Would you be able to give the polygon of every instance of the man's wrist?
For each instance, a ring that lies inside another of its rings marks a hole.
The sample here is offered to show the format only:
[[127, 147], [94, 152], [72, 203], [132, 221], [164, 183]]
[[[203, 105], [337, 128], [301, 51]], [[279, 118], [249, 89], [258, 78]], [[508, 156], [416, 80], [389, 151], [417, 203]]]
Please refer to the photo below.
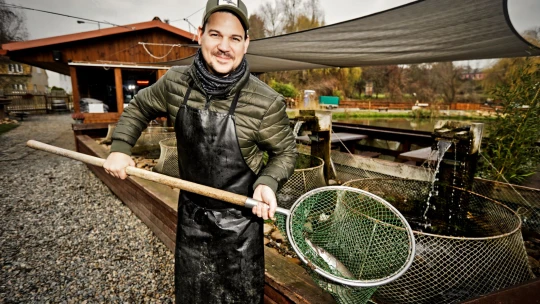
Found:
[[113, 140], [112, 144], [111, 142], [111, 147], [110, 152], [120, 152], [128, 155], [131, 156], [131, 150], [132, 146], [125, 142], [121, 140]]
[[258, 177], [253, 186], [254, 191], [260, 184], [265, 185], [272, 189], [275, 194], [277, 191], [278, 186], [278, 182], [276, 180], [269, 176], [264, 175], [259, 177]]

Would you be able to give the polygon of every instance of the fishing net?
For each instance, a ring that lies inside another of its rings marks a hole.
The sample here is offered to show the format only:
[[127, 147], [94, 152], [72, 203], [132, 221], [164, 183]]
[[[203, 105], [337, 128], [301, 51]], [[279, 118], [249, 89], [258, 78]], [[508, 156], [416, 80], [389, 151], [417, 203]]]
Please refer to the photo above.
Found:
[[327, 186], [324, 177], [323, 167], [324, 163], [322, 159], [308, 154], [300, 153], [297, 158], [294, 172], [288, 180], [276, 194], [278, 202], [278, 206], [289, 209], [300, 196], [309, 191], [320, 187]]
[[502, 203], [518, 213], [522, 219], [524, 232], [525, 231], [537, 234], [535, 235], [540, 235], [540, 189], [537, 189], [499, 182], [476, 178], [473, 184], [473, 191], [493, 199]]
[[155, 167], [152, 169], [156, 172], [170, 176], [180, 178], [178, 160], [177, 145], [177, 141], [175, 137], [162, 140], [159, 143], [161, 150], [160, 156]]
[[[374, 296], [375, 301], [383, 303], [455, 303], [527, 281], [534, 277], [530, 269], [521, 233], [521, 222], [519, 216], [509, 208], [489, 198], [453, 187], [448, 198], [436, 195], [441, 189], [429, 182], [400, 179], [377, 178], [348, 181], [345, 185], [364, 190], [379, 195], [398, 209], [405, 217], [414, 230], [416, 242], [416, 256], [410, 269], [402, 276], [396, 280], [378, 288]], [[459, 210], [448, 210], [449, 206], [454, 206], [447, 201], [452, 196], [459, 198], [462, 203]]]
[[150, 126], [142, 132], [140, 137], [132, 148], [132, 154], [135, 155], [143, 156], [146, 158], [155, 159], [159, 158], [161, 149], [159, 143], [161, 140], [169, 138], [175, 137], [174, 128], [170, 127], [158, 127]]
[[[286, 231], [290, 245], [304, 263], [305, 267], [317, 284], [324, 290], [332, 294], [338, 303], [364, 303], [368, 300], [379, 285], [385, 284], [401, 276], [411, 264], [414, 256], [414, 238], [409, 226], [403, 216], [391, 205], [373, 194], [357, 189], [346, 187], [332, 186], [313, 190], [300, 197], [290, 210], [290, 217], [278, 216], [282, 230]], [[283, 230], [283, 223], [287, 226]]]

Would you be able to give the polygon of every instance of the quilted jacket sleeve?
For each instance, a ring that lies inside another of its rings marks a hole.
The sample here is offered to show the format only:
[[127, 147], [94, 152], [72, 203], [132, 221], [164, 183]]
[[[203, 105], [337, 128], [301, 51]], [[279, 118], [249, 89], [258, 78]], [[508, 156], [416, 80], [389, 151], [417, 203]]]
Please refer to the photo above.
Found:
[[166, 85], [167, 73], [162, 77], [153, 85], [139, 91], [124, 110], [118, 122], [112, 137], [113, 141], [111, 147], [111, 152], [120, 152], [131, 155], [131, 147], [133, 147], [143, 131], [151, 120], [166, 114]]
[[287, 180], [293, 173], [295, 168], [296, 160], [298, 153], [296, 148], [295, 139], [289, 124], [289, 120], [286, 111], [286, 105], [282, 96], [280, 94], [269, 108], [264, 117], [260, 125], [259, 132], [259, 139], [258, 143], [261, 149], [267, 151], [269, 158], [267, 164], [259, 174], [259, 177], [254, 184], [254, 188], [260, 184], [264, 184], [272, 188], [276, 192]]

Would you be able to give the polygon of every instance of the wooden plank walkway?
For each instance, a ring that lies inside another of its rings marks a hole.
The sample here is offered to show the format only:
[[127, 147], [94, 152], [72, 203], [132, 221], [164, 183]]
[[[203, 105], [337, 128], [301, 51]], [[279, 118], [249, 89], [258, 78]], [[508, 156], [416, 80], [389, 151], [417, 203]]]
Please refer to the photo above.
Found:
[[[354, 154], [356, 149], [356, 145], [358, 141], [369, 137], [367, 135], [350, 133], [343, 132], [341, 133], [332, 133], [330, 137], [331, 137], [331, 144], [335, 145], [339, 145], [341, 151], [349, 151]], [[305, 144], [310, 144], [312, 140], [308, 135], [304, 135], [296, 138], [297, 142]]]
[[[350, 133], [332, 133], [331, 136], [331, 143], [333, 144], [343, 142], [359, 141], [359, 140], [367, 138], [368, 136], [366, 135]], [[308, 135], [303, 135], [305, 136], [300, 136], [295, 139], [300, 142], [306, 144], [310, 144], [311, 140]]]
[[418, 163], [422, 163], [428, 160], [431, 161], [435, 161], [437, 156], [435, 154], [434, 156], [430, 158], [432, 154], [432, 152], [431, 147], [427, 147], [420, 149], [406, 152], [399, 154], [398, 158], [404, 159]]

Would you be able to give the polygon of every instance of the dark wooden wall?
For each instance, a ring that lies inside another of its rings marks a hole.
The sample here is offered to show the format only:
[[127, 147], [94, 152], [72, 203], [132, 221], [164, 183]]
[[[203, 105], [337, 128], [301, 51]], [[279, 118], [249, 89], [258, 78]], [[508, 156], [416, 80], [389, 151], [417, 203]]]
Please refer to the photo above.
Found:
[[[30, 49], [10, 52], [10, 58], [15, 61], [27, 63], [38, 66], [64, 74], [69, 75], [69, 69], [67, 63], [71, 61], [76, 62], [82, 61], [83, 62], [102, 63], [109, 62], [134, 63], [155, 63], [175, 60], [187, 57], [195, 53], [198, 48], [185, 46], [179, 47], [174, 47], [170, 53], [165, 57], [161, 59], [156, 59], [150, 56], [139, 42], [166, 44], [187, 44], [196, 46], [197, 42], [159, 28], [141, 30], [95, 38], [50, 46], [46, 46], [35, 49]], [[172, 46], [160, 46], [146, 45], [147, 49], [155, 56], [160, 57], [168, 53]], [[60, 51], [61, 55], [61, 62], [55, 61], [53, 57], [53, 51]]]

